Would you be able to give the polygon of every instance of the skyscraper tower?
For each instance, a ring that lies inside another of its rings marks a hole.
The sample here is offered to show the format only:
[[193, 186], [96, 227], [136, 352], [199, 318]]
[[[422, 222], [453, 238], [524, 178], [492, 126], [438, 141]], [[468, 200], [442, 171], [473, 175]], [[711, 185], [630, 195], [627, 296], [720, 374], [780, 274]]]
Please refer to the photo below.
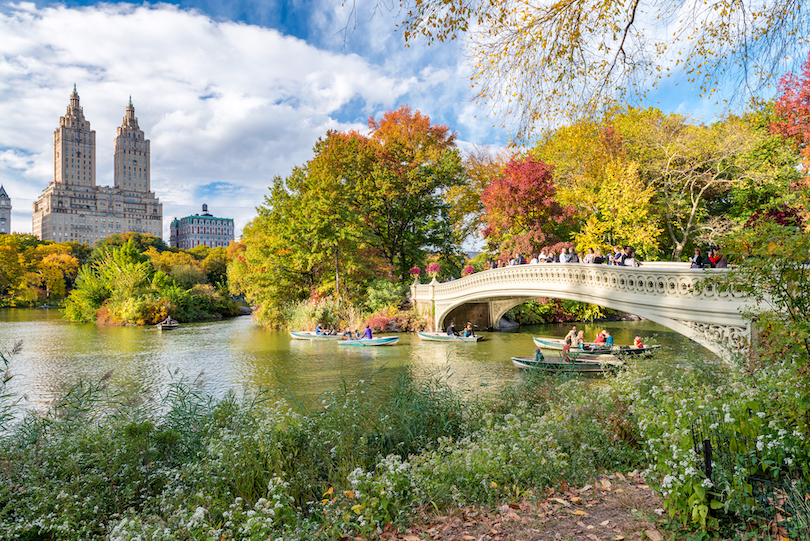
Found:
[[132, 101], [130, 97], [122, 124], [117, 130], [117, 134], [114, 140], [114, 187], [124, 191], [132, 191], [144, 193], [150, 191], [150, 141], [145, 139], [143, 131], [139, 128]]
[[11, 200], [1, 184], [0, 186], [0, 234], [7, 234], [11, 232]]
[[96, 182], [95, 156], [96, 152], [95, 131], [90, 129], [90, 122], [85, 119], [82, 108], [79, 104], [79, 96], [74, 84], [66, 114], [59, 119], [59, 126], [54, 132], [54, 182], [78, 186], [94, 187]]
[[138, 124], [130, 98], [123, 121], [114, 140], [114, 186], [98, 186], [95, 161], [96, 151], [95, 132], [90, 129], [90, 123], [84, 117], [75, 84], [67, 111], [59, 121], [59, 126], [54, 133], [54, 180], [42, 192], [33, 204], [33, 234], [41, 239], [62, 242], [74, 241], [91, 245], [109, 235], [128, 231], [162, 236], [162, 205], [150, 188], [150, 146]]

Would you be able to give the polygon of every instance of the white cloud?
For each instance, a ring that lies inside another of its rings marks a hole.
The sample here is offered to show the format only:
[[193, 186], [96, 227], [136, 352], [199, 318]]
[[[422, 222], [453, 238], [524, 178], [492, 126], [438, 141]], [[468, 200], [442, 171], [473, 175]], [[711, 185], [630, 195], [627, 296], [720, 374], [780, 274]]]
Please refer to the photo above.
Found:
[[[0, 103], [0, 179], [14, 201], [13, 230], [31, 231], [31, 203], [53, 178], [53, 131], [65, 109], [75, 81], [84, 111], [96, 133], [98, 184], [112, 185], [112, 141], [131, 94], [140, 126], [152, 144], [152, 187], [164, 205], [164, 237], [170, 218], [196, 212], [205, 201], [216, 215], [235, 217], [238, 229], [251, 219], [274, 175], [287, 175], [292, 167], [308, 159], [314, 142], [329, 129], [365, 129], [364, 119], [406, 103], [454, 129], [456, 113], [464, 113], [463, 127], [484, 138], [488, 131], [475, 124], [464, 100], [468, 78], [460, 74], [454, 48], [426, 50], [407, 49], [393, 36], [391, 19], [374, 18], [350, 52], [340, 52], [339, 36], [324, 33], [330, 52], [270, 29], [231, 21], [217, 21], [204, 14], [167, 5], [102, 4], [81, 8], [59, 6], [40, 8], [28, 3], [0, 6]], [[317, 21], [324, 28], [340, 14], [328, 14]], [[359, 55], [367, 45], [371, 53]], [[209, 188], [223, 182], [221, 190]], [[435, 59], [436, 67], [424, 66]]]

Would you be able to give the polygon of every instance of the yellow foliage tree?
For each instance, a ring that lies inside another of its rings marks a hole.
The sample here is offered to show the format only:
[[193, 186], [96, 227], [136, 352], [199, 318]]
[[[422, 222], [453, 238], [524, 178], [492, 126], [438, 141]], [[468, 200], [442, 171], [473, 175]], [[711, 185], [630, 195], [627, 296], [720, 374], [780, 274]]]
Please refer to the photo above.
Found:
[[639, 254], [648, 258], [659, 254], [659, 237], [662, 231], [657, 218], [651, 211], [651, 201], [655, 194], [653, 187], [645, 187], [639, 173], [638, 163], [614, 159], [605, 164], [594, 202], [594, 209], [589, 215], [580, 232], [574, 234], [574, 239], [577, 250], [585, 252], [588, 248], [600, 249], [606, 254], [610, 254], [614, 245], [631, 245]]
[[787, 0], [767, 0], [757, 3], [726, 0], [686, 3], [675, 0], [565, 0], [550, 2], [491, 0], [400, 0], [405, 41], [420, 38], [443, 41], [466, 35], [475, 68], [472, 80], [478, 99], [499, 108], [504, 115], [517, 118], [515, 138], [522, 142], [528, 140], [538, 125], [573, 116], [585, 117], [612, 101], [638, 101], [672, 74], [684, 75], [688, 85], [699, 90], [701, 96], [743, 100], [770, 85], [774, 75], [784, 69], [784, 59], [793, 59], [796, 64], [804, 57], [810, 32], [810, 18], [804, 3]]

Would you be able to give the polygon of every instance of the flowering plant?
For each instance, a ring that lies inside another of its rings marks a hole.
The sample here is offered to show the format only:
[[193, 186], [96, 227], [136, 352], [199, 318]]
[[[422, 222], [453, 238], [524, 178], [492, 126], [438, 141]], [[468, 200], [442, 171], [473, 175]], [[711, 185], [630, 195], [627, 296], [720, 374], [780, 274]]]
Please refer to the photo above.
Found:
[[420, 267], [416, 266], [415, 266], [410, 269], [409, 274], [412, 276], [418, 276], [422, 274]]
[[426, 273], [430, 275], [432, 277], [436, 277], [440, 272], [440, 267], [438, 263], [432, 263], [428, 265], [427, 264], [426, 270], [425, 268]]
[[475, 271], [474, 267], [470, 265], [468, 265], [463, 268], [461, 275], [464, 277], [474, 273]]

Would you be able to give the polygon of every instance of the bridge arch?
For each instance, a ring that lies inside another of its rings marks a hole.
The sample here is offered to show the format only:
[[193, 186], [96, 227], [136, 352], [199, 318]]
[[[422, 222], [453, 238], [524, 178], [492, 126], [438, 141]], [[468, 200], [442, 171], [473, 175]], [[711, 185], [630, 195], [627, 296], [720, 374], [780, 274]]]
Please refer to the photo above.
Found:
[[720, 292], [711, 287], [695, 290], [695, 284], [710, 272], [725, 272], [686, 268], [683, 264], [649, 263], [637, 268], [600, 265], [568, 264], [523, 265], [485, 271], [452, 282], [412, 285], [410, 295], [421, 313], [431, 316], [435, 328], [442, 328], [446, 316], [456, 307], [471, 302], [489, 302], [490, 326], [496, 326], [505, 311], [528, 300], [545, 297], [585, 302], [636, 315], [660, 324], [693, 340], [723, 357], [733, 350], [746, 347], [751, 334], [749, 325], [740, 312], [748, 303], [741, 293]]

